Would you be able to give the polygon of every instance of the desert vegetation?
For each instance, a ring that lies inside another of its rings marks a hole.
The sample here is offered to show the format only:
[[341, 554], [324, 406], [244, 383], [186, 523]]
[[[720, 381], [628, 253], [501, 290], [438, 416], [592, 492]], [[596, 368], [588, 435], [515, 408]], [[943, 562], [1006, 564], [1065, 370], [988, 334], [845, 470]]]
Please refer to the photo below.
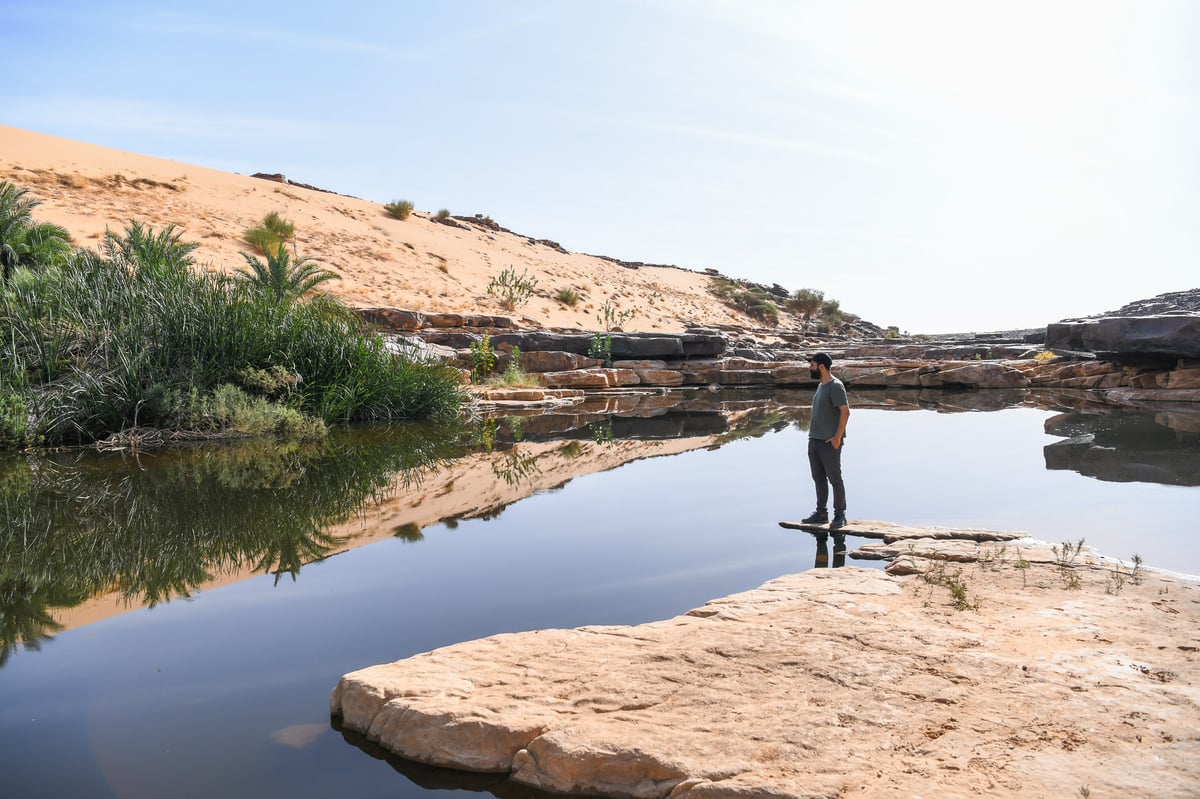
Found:
[[445, 367], [418, 363], [393, 355], [347, 306], [326, 295], [302, 296], [328, 276], [307, 258], [292, 262], [282, 241], [264, 263], [262, 275], [253, 268], [237, 278], [192, 270], [192, 245], [181, 241], [172, 227], [156, 232], [133, 221], [121, 234], [109, 232], [96, 250], [27, 247], [29, 232], [35, 226], [17, 189], [0, 182], [0, 212], [0, 251], [20, 254], [6, 261], [0, 302], [0, 446], [13, 447], [91, 443], [114, 439], [138, 443], [137, 429], [171, 430], [176, 436], [273, 435], [297, 438], [320, 436], [329, 422], [444, 417], [458, 413], [463, 398], [457, 374]]
[[528, 270], [523, 270], [519, 275], [513, 267], [505, 267], [500, 274], [491, 278], [487, 287], [487, 293], [497, 299], [502, 308], [512, 310], [519, 306], [527, 303], [533, 295], [537, 285], [537, 278], [530, 275]]
[[815, 319], [827, 329], [835, 328], [841, 323], [843, 316], [838, 300], [826, 299], [823, 292], [818, 290], [805, 288], [794, 291], [784, 304], [785, 309], [802, 318], [805, 333]]
[[277, 212], [273, 212], [267, 214], [259, 225], [247, 229], [243, 235], [244, 241], [261, 254], [267, 255], [278, 250], [281, 245], [294, 240], [295, 234], [295, 227], [293, 223], [285, 219]]
[[386, 213], [393, 218], [400, 220], [404, 220], [408, 219], [412, 212], [414, 207], [412, 202], [405, 200], [398, 200], [384, 205], [384, 208]]
[[709, 286], [710, 292], [728, 306], [742, 312], [764, 324], [774, 326], [778, 324], [779, 310], [771, 294], [761, 287], [747, 282], [723, 277], [713, 277]]

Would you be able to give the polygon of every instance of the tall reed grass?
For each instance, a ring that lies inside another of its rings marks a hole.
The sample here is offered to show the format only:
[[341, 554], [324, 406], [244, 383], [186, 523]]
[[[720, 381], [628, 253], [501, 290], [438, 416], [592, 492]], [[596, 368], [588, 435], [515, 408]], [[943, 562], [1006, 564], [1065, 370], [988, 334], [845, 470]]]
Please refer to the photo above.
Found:
[[[409, 361], [388, 352], [379, 336], [369, 331], [347, 307], [324, 295], [307, 302], [281, 303], [246, 282], [180, 268], [148, 268], [109, 242], [99, 254], [80, 250], [66, 266], [35, 272], [21, 271], [0, 288], [0, 444], [21, 446], [87, 443], [134, 426], [210, 431], [226, 429], [310, 436], [325, 422], [442, 418], [458, 413], [463, 397], [457, 374], [446, 367]], [[291, 376], [271, 387], [247, 376], [265, 372]]]

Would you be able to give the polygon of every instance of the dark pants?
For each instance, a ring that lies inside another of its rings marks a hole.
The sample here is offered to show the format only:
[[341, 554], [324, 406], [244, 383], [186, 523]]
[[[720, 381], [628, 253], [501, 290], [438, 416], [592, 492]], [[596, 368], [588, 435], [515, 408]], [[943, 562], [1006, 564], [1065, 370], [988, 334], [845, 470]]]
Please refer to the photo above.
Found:
[[817, 509], [824, 510], [828, 507], [829, 487], [833, 486], [833, 508], [835, 513], [844, 513], [846, 506], [846, 499], [841, 467], [841, 453], [845, 445], [844, 440], [841, 448], [835, 449], [830, 442], [809, 438], [808, 453], [812, 475], [816, 489]]

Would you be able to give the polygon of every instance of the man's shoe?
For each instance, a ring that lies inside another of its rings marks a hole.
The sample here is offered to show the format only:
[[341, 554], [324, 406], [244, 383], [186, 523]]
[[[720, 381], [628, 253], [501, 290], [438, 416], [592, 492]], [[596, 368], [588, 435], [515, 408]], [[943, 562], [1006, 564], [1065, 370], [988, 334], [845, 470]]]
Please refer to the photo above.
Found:
[[833, 547], [833, 551], [835, 555], [844, 555], [846, 552], [845, 536], [841, 534], [835, 534], [833, 537], [834, 542]]
[[844, 513], [836, 512], [833, 519], [829, 526], [829, 530], [837, 530], [846, 526], [846, 519]]
[[801, 520], [802, 523], [807, 524], [823, 524], [829, 522], [829, 517], [827, 511], [818, 509], [809, 516]]

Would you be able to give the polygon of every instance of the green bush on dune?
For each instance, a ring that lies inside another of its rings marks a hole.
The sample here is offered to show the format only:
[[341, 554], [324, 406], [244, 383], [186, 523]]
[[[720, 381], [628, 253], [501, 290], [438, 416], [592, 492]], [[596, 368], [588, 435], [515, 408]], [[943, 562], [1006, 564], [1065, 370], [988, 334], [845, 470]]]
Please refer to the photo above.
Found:
[[248, 275], [238, 279], [192, 271], [190, 251], [167, 231], [158, 234], [135, 223], [121, 236], [109, 234], [98, 253], [79, 249], [63, 262], [23, 264], [0, 284], [0, 446], [54, 445], [93, 442], [134, 427], [223, 433], [268, 434], [303, 438], [320, 434], [326, 422], [439, 418], [457, 414], [463, 400], [457, 373], [443, 366], [414, 362], [390, 353], [381, 338], [366, 328], [351, 309], [325, 294], [304, 301], [293, 294], [280, 298], [279, 285], [308, 286], [303, 275], [276, 274], [274, 285]]

